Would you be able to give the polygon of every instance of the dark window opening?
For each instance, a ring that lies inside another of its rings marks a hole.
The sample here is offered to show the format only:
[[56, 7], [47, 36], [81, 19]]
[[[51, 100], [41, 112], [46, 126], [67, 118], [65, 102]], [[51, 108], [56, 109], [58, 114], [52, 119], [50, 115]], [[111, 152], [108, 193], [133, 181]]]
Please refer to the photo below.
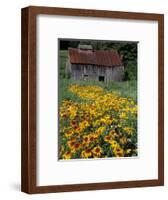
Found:
[[88, 80], [88, 75], [84, 74], [83, 77], [84, 80]]
[[99, 81], [105, 82], [104, 81], [104, 76], [99, 76]]

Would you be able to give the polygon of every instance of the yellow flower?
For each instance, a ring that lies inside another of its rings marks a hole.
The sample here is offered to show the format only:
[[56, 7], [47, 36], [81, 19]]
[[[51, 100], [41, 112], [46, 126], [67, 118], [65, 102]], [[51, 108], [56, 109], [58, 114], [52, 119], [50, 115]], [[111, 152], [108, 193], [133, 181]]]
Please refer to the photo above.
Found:
[[78, 138], [79, 137], [75, 135], [71, 137], [69, 141], [76, 142], [76, 141]]
[[72, 127], [77, 127], [77, 123], [76, 120], [72, 120], [70, 123]]
[[110, 116], [109, 115], [105, 116], [105, 117], [100, 119], [100, 123], [101, 122], [105, 124], [107, 124], [107, 125], [112, 123], [112, 120], [110, 120]]
[[73, 141], [69, 140], [68, 142], [67, 140], [67, 144], [70, 149], [72, 149], [74, 147], [75, 143], [75, 141]]
[[89, 142], [94, 142], [97, 138], [96, 134], [90, 134], [89, 136], [88, 134], [89, 140]]
[[121, 128], [122, 126], [122, 124], [120, 123], [118, 123], [118, 127]]
[[95, 127], [100, 125], [100, 120], [96, 120], [92, 122], [93, 126]]
[[104, 137], [104, 141], [109, 142], [111, 140], [111, 136], [107, 135]]
[[62, 159], [71, 159], [72, 155], [70, 151], [66, 152], [65, 152], [62, 157], [64, 158]]
[[125, 112], [123, 112], [119, 115], [120, 119], [127, 119], [127, 117]]
[[133, 105], [135, 104], [134, 101], [131, 101], [130, 104]]
[[81, 157], [84, 158], [88, 158], [92, 156], [92, 154], [91, 150], [83, 150], [81, 153]]
[[105, 128], [104, 126], [100, 127], [96, 130], [96, 132], [99, 136], [100, 135], [104, 132]]
[[119, 134], [116, 133], [115, 130], [111, 130], [113, 131], [110, 131], [109, 135], [110, 135], [112, 139], [114, 139], [119, 137]]
[[129, 127], [126, 127], [122, 129], [130, 135], [132, 135], [133, 131], [133, 128]]
[[83, 137], [82, 144], [86, 146], [87, 145], [89, 144], [89, 136], [88, 135], [84, 135]]
[[124, 145], [125, 144], [127, 143], [127, 138], [125, 137], [123, 137], [119, 139], [119, 142]]
[[62, 145], [60, 149], [59, 155], [61, 156], [63, 154], [64, 150], [64, 146]]
[[128, 149], [124, 152], [127, 154], [131, 153], [132, 149]]
[[74, 132], [71, 130], [70, 130], [66, 132], [65, 135], [67, 137], [71, 137], [72, 136]]
[[119, 147], [115, 147], [113, 150], [114, 155], [117, 157], [123, 157], [124, 155], [124, 150], [123, 149]]
[[76, 152], [77, 151], [82, 147], [80, 143], [78, 142], [76, 143], [72, 146], [72, 152]]
[[111, 144], [112, 148], [115, 148], [119, 146], [120, 145], [116, 142], [118, 141], [112, 140], [110, 140], [109, 143]]
[[84, 130], [80, 127], [75, 127], [74, 130], [75, 133], [79, 134]]
[[79, 123], [79, 128], [83, 129], [82, 130], [88, 127], [89, 124], [88, 121], [85, 120]]
[[101, 147], [99, 146], [95, 146], [97, 147], [94, 147], [92, 151], [94, 155], [95, 156], [100, 157], [102, 153], [103, 152]]
[[97, 140], [99, 136], [96, 132], [94, 134], [93, 132], [90, 136], [92, 135], [95, 141], [96, 140]]

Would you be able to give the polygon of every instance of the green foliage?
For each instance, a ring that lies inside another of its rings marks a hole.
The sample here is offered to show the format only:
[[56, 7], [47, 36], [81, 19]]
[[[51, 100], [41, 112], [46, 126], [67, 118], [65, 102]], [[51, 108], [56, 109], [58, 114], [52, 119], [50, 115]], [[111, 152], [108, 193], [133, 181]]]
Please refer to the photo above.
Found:
[[126, 68], [125, 66], [124, 76], [124, 80], [137, 80], [137, 69], [136, 65], [138, 65], [136, 63], [132, 61], [128, 61]]
[[59, 53], [59, 72], [60, 78], [68, 78], [68, 76], [65, 72], [65, 69], [67, 60], [68, 54], [67, 50], [60, 50]]

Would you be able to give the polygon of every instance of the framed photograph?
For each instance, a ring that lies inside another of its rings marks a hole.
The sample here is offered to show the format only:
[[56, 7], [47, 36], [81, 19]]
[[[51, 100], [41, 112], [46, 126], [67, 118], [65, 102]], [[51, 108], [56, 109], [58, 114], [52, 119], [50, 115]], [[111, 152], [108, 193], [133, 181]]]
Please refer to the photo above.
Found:
[[75, 191], [154, 186], [164, 185], [164, 16], [160, 14], [78, 9], [30, 6], [22, 9], [22, 134], [22, 170], [21, 191], [28, 193], [41, 193]]

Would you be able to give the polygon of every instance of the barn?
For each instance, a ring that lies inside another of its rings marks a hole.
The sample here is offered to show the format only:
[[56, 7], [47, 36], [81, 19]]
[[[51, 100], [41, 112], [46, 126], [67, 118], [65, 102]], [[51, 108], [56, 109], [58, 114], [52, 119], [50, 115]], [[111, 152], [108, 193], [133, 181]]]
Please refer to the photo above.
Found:
[[66, 72], [70, 75], [71, 79], [76, 80], [96, 80], [105, 82], [112, 81], [122, 81], [123, 79], [124, 71], [124, 67], [122, 63], [121, 57], [119, 55], [117, 51], [111, 50], [93, 50], [91, 45], [82, 45], [77, 48], [69, 48], [68, 51], [68, 59], [66, 65]]

